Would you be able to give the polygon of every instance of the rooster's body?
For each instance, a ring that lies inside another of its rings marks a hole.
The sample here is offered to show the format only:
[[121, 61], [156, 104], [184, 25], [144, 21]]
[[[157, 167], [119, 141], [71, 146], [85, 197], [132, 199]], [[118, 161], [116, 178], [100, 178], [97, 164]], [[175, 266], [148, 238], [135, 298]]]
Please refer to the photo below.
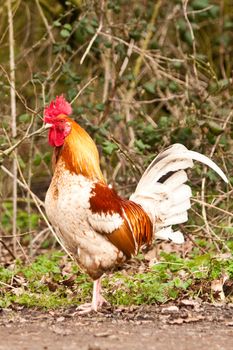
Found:
[[150, 245], [155, 238], [169, 239], [177, 243], [183, 243], [183, 236], [181, 232], [173, 232], [172, 225], [187, 222], [187, 211], [190, 207], [191, 189], [186, 184], [187, 176], [184, 170], [193, 166], [192, 158], [198, 160], [210, 166], [226, 181], [226, 177], [218, 166], [206, 157], [196, 152], [189, 151], [182, 145], [176, 144], [157, 156], [143, 175], [133, 195], [127, 200], [120, 197], [113, 188], [107, 185], [99, 166], [99, 156], [95, 143], [91, 138], [80, 126], [67, 116], [71, 113], [71, 106], [61, 97], [57, 97], [56, 101], [51, 103], [45, 110], [45, 121], [51, 125], [49, 136], [49, 142], [55, 149], [53, 158], [54, 174], [46, 196], [45, 206], [48, 217], [55, 228], [60, 238], [79, 264], [94, 280], [93, 300], [91, 308], [95, 310], [103, 304], [103, 299], [100, 293], [100, 278], [104, 273], [113, 269], [137, 253], [141, 245]]

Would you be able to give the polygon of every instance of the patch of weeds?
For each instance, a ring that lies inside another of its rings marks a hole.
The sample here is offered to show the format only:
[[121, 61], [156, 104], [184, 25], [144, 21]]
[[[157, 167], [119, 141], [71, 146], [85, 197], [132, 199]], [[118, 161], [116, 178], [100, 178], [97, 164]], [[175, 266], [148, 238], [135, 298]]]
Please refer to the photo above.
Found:
[[54, 308], [82, 303], [87, 299], [91, 292], [92, 284], [88, 277], [80, 272], [75, 264], [73, 264], [66, 259], [62, 253], [58, 252], [49, 255], [44, 255], [37, 257], [33, 263], [24, 266], [20, 261], [16, 261], [15, 265], [8, 268], [0, 267], [0, 283], [2, 284], [0, 292], [0, 307], [7, 307], [15, 303], [29, 307]]
[[[165, 303], [170, 300], [176, 300], [179, 298], [194, 298], [198, 296], [208, 301], [212, 301], [220, 295], [213, 293], [211, 287], [212, 281], [221, 280], [222, 276], [227, 276], [228, 281], [233, 279], [233, 258], [224, 259], [215, 257], [210, 254], [199, 255], [188, 259], [183, 259], [177, 255], [172, 253], [161, 253], [160, 262], [156, 264], [145, 272], [135, 273], [125, 270], [103, 277], [104, 294], [111, 303], [115, 305], [137, 305], [144, 304]], [[18, 260], [14, 265], [7, 268], [0, 267], [0, 279], [2, 287], [0, 293], [0, 307], [8, 307], [13, 304], [17, 304], [24, 305], [28, 307], [37, 307], [49, 309], [77, 305], [91, 300], [92, 286], [92, 282], [88, 276], [81, 272], [75, 263], [68, 260], [62, 253], [57, 252], [50, 255], [38, 256], [32, 264], [24, 265]], [[142, 255], [139, 260], [143, 260]]]
[[143, 304], [164, 303], [170, 300], [175, 300], [179, 298], [195, 298], [197, 296], [209, 301], [220, 296], [211, 290], [211, 282], [220, 279], [226, 274], [228, 280], [233, 279], [233, 258], [222, 260], [208, 254], [194, 257], [191, 259], [183, 259], [174, 254], [161, 253], [161, 261], [153, 266], [149, 271], [139, 274], [133, 274], [127, 273], [127, 275], [122, 273], [114, 274], [111, 278], [105, 277], [105, 286], [107, 290], [107, 297], [112, 303], [117, 305], [121, 304], [128, 305], [137, 304], [135, 305]]

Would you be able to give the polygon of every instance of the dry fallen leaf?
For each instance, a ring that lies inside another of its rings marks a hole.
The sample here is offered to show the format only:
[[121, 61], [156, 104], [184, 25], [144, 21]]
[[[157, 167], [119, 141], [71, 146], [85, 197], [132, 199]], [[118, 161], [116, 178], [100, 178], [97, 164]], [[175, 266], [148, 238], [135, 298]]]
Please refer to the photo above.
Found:
[[25, 289], [22, 287], [17, 287], [19, 288], [14, 288], [12, 289], [12, 293], [16, 295], [16, 296], [20, 296], [21, 295], [24, 293], [25, 293]]
[[225, 294], [223, 288], [223, 287], [225, 283], [229, 278], [230, 277], [226, 274], [223, 274], [220, 279], [213, 280], [211, 283], [211, 290], [216, 294], [215, 297], [219, 297], [221, 301], [224, 301], [225, 299]]

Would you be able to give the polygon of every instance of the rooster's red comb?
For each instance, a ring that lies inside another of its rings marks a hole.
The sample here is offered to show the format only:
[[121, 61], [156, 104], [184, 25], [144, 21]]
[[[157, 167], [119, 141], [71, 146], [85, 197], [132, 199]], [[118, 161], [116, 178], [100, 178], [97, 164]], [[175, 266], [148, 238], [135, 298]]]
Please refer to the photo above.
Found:
[[44, 121], [47, 123], [51, 123], [53, 119], [59, 115], [63, 114], [68, 116], [69, 115], [72, 113], [72, 108], [69, 102], [67, 102], [63, 95], [59, 95], [61, 96], [57, 96], [56, 99], [51, 102], [49, 106], [45, 108], [44, 113]]

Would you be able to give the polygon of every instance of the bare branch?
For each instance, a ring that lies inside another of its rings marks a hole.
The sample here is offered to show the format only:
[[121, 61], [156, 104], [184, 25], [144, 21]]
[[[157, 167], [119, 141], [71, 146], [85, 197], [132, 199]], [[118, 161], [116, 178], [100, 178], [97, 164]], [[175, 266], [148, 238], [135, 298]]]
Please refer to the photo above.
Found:
[[93, 44], [96, 39], [101, 31], [103, 26], [103, 20], [104, 10], [103, 12], [105, 1], [103, 0], [101, 2], [101, 13], [99, 26], [96, 32], [89, 43], [87, 48], [84, 53], [80, 61], [81, 66], [82, 65]]
[[183, 8], [184, 16], [188, 26], [190, 33], [192, 42], [193, 52], [193, 56], [194, 56], [193, 61], [193, 65], [194, 73], [197, 80], [198, 78], [198, 76], [196, 64], [196, 45], [195, 38], [192, 26], [190, 22], [188, 16], [187, 9], [188, 1], [190, 0], [183, 0]]
[[[16, 105], [15, 82], [15, 66], [14, 43], [14, 33], [13, 20], [11, 4], [11, 0], [7, 0], [8, 15], [9, 31], [9, 40], [10, 62], [10, 80], [11, 84], [10, 88], [11, 106], [11, 121], [12, 137], [15, 138], [17, 134], [16, 117]], [[16, 253], [16, 245], [17, 239], [16, 241], [17, 227], [17, 165], [16, 160], [17, 154], [15, 154], [15, 158], [13, 160], [13, 207], [12, 228], [13, 242], [13, 246], [14, 256]]]
[[82, 93], [92, 82], [98, 78], [98, 76], [96, 76], [94, 77], [87, 82], [79, 91], [76, 96], [75, 96], [71, 102], [72, 105], [73, 103]]
[[1, 161], [1, 157], [7, 157], [17, 148], [27, 139], [29, 139], [33, 136], [42, 134], [45, 131], [49, 129], [49, 126], [48, 126], [44, 124], [41, 128], [31, 133], [26, 132], [26, 134], [17, 142], [13, 145], [7, 149], [3, 151], [0, 151], [0, 159]]

